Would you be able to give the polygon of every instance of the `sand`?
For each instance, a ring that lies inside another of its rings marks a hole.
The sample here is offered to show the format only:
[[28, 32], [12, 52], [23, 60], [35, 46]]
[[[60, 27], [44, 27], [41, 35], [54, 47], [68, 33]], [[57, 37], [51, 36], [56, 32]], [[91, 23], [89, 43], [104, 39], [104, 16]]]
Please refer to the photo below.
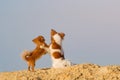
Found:
[[52, 68], [47, 68], [35, 69], [35, 72], [31, 72], [26, 70], [23, 70], [11, 72], [0, 72], [0, 80], [120, 80], [120, 65], [113, 65], [105, 66], [101, 66], [94, 64], [78, 64], [76, 65], [64, 68], [60, 68], [56, 69]]

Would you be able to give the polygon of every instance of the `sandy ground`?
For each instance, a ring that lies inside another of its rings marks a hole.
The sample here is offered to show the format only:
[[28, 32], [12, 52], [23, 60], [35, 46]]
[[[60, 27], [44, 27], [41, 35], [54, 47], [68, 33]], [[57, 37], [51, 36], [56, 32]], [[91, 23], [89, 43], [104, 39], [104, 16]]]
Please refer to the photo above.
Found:
[[17, 71], [13, 72], [0, 72], [0, 80], [120, 80], [120, 65], [103, 66], [101, 66], [94, 64], [77, 64], [79, 65], [75, 65], [70, 67], [62, 68], [63, 69], [59, 68], [60, 69], [49, 68], [35, 69], [35, 72], [31, 72], [26, 70]]

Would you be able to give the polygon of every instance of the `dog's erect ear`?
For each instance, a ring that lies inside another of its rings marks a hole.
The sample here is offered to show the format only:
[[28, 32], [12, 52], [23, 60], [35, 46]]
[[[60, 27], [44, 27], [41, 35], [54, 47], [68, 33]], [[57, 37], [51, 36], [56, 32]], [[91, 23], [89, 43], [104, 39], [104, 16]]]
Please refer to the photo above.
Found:
[[51, 29], [51, 36], [53, 36], [58, 33], [53, 29]]
[[59, 33], [59, 35], [60, 35], [63, 40], [65, 35], [64, 33], [63, 33]]

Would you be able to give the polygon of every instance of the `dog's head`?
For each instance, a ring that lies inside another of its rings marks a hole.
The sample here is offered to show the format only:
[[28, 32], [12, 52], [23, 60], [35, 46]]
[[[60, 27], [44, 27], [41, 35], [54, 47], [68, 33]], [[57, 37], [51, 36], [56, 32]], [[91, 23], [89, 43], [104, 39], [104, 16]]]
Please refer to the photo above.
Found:
[[62, 41], [64, 38], [65, 34], [62, 32], [58, 33], [60, 32], [57, 32], [53, 29], [51, 29], [51, 40], [52, 42], [57, 41]]
[[39, 36], [37, 37], [32, 40], [37, 46], [39, 46], [45, 43], [45, 40], [43, 36]]
[[45, 45], [43, 46], [48, 47], [48, 46], [45, 42], [45, 40], [43, 36], [39, 36], [37, 37], [32, 40], [36, 45], [36, 47], [34, 51], [37, 52], [35, 51], [39, 51], [40, 54], [46, 54], [47, 52], [48, 51], [44, 49], [39, 46]]

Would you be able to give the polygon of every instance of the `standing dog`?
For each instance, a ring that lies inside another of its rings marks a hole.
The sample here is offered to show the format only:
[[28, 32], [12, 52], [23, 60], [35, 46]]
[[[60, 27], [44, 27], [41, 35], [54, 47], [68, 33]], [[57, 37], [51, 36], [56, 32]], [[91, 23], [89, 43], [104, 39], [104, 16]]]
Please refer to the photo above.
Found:
[[49, 52], [52, 59], [52, 67], [55, 68], [62, 68], [67, 66], [71, 66], [72, 64], [70, 61], [66, 60], [65, 61], [64, 52], [62, 46], [62, 42], [64, 38], [65, 34], [61, 32], [61, 33], [56, 32], [55, 30], [51, 29], [51, 45], [50, 43], [49, 47], [44, 46], [46, 45], [41, 45], [40, 48], [42, 48]]
[[22, 54], [23, 61], [24, 60], [27, 62], [28, 66], [28, 70], [30, 71], [34, 71], [35, 64], [36, 60], [40, 58], [41, 56], [46, 54], [47, 52], [45, 49], [41, 49], [40, 47], [41, 43], [43, 46], [43, 44], [47, 47], [48, 47], [46, 43], [45, 44], [45, 40], [43, 36], [40, 36], [36, 37], [36, 38], [32, 40], [36, 45], [36, 48], [32, 51], [24, 51]]

